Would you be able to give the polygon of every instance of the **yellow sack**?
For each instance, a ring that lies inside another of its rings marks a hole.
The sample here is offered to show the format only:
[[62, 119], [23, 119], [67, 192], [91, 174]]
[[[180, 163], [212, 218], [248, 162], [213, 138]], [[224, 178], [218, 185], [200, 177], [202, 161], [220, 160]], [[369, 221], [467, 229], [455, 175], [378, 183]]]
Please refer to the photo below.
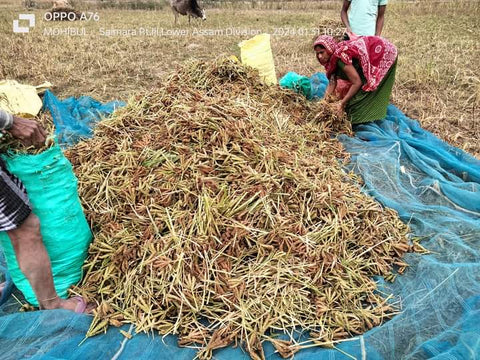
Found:
[[270, 34], [259, 34], [252, 38], [241, 42], [238, 45], [241, 51], [241, 60], [243, 64], [250, 66], [258, 70], [260, 75], [267, 84], [276, 84], [277, 80], [274, 62], [270, 44]]
[[24, 117], [33, 117], [38, 114], [42, 107], [42, 102], [37, 93], [43, 91], [47, 88], [51, 87], [51, 84], [47, 82], [37, 87], [21, 84], [14, 80], [2, 80], [0, 83], [0, 108], [13, 114]]

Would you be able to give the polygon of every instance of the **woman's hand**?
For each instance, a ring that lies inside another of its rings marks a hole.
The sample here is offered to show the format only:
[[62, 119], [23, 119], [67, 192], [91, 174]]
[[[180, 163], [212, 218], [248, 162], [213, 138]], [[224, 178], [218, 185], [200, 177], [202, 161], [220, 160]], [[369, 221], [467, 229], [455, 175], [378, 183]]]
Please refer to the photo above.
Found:
[[344, 116], [345, 112], [345, 103], [344, 105], [343, 101], [338, 101], [338, 102], [333, 105], [335, 105], [336, 115], [340, 118], [342, 118]]
[[329, 82], [325, 92], [324, 99], [325, 101], [330, 102], [334, 101], [334, 95], [337, 85], [337, 80], [335, 75], [332, 75], [330, 79], [329, 78]]

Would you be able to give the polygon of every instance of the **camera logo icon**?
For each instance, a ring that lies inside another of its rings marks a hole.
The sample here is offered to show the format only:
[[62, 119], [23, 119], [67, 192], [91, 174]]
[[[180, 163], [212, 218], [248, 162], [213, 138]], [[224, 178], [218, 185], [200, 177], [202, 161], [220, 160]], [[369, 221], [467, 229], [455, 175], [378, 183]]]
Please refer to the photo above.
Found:
[[[16, 33], [28, 33], [32, 27], [33, 28], [35, 25], [35, 14], [19, 14], [19, 15], [18, 19], [14, 20], [13, 23], [13, 32]], [[20, 26], [20, 20], [27, 20], [28, 22], [28, 26]]]

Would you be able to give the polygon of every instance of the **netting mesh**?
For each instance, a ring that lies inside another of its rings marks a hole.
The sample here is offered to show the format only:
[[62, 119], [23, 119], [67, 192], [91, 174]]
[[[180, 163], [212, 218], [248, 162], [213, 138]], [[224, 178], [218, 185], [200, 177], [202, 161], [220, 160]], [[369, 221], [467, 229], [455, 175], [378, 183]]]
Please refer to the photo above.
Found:
[[70, 97], [64, 100], [59, 100], [51, 91], [47, 90], [44, 95], [43, 102], [43, 108], [51, 113], [55, 126], [55, 134], [57, 137], [58, 143], [64, 147], [71, 146], [83, 139], [93, 137], [93, 129], [98, 121], [105, 117], [110, 116], [116, 109], [125, 105], [123, 101], [114, 101], [103, 104], [87, 96], [82, 96], [78, 98]]
[[387, 285], [379, 279], [386, 292], [398, 296], [402, 305], [402, 313], [380, 327], [373, 330], [364, 336], [366, 352], [375, 347], [378, 356], [387, 359], [399, 358], [420, 359], [435, 357], [457, 359], [473, 359], [480, 351], [480, 162], [459, 149], [450, 146], [420, 127], [419, 123], [408, 118], [398, 109], [390, 104], [386, 120], [355, 126], [355, 137], [339, 136], [340, 140], [352, 157], [351, 168], [362, 176], [364, 183], [363, 190], [386, 206], [396, 210], [404, 222], [409, 223], [414, 236], [422, 238], [421, 244], [431, 253], [427, 254], [407, 254], [406, 261], [411, 265], [405, 274], [397, 277], [395, 282]]
[[[391, 320], [361, 336], [350, 339], [337, 345], [337, 349], [312, 348], [303, 350], [295, 355], [295, 359], [475, 359], [480, 353], [480, 161], [458, 149], [450, 146], [423, 129], [394, 106], [390, 106], [385, 120], [357, 126], [355, 137], [339, 136], [340, 140], [352, 157], [351, 168], [364, 178], [363, 190], [374, 197], [385, 206], [395, 209], [404, 221], [410, 225], [414, 236], [422, 239], [421, 244], [428, 250], [429, 254], [409, 253], [404, 260], [410, 265], [404, 275], [398, 276], [392, 284], [377, 277], [380, 290], [395, 297], [400, 302], [402, 311]], [[177, 348], [174, 336], [163, 338], [140, 334], [127, 341], [116, 328], [111, 328], [105, 335], [94, 337], [78, 347], [89, 325], [89, 318], [64, 311], [41, 311], [23, 314], [17, 313], [18, 306], [12, 298], [0, 308], [0, 345], [2, 349], [1, 359], [14, 359], [25, 357], [48, 359], [61, 358], [84, 358], [193, 359], [196, 350]], [[247, 357], [241, 349], [232, 347], [213, 353], [216, 359], [242, 359]], [[313, 95], [323, 96], [327, 81], [324, 74], [316, 74], [310, 78]], [[270, 344], [265, 347], [267, 359], [278, 358]]]

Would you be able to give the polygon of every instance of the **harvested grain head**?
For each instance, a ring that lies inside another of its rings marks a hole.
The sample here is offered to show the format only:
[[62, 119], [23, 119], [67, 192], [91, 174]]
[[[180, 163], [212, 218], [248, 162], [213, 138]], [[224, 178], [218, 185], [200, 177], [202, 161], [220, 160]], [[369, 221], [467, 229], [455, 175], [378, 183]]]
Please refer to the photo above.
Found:
[[[92, 140], [78, 144], [67, 153], [79, 179], [80, 196], [95, 233], [82, 285], [74, 291], [98, 303], [89, 336], [105, 331], [108, 325], [135, 324], [137, 332], [157, 330], [161, 334], [179, 335], [179, 346], [198, 346], [200, 358], [211, 358], [213, 350], [235, 343], [242, 343], [253, 359], [264, 359], [262, 343], [270, 340], [282, 355], [288, 357], [303, 347], [315, 345], [327, 346], [378, 325], [396, 311], [389, 301], [377, 293], [373, 275], [387, 275], [408, 249], [407, 228], [391, 210], [384, 209], [372, 199], [361, 193], [355, 176], [342, 170], [347, 157], [340, 144], [332, 137], [335, 127], [349, 131], [348, 124], [336, 119], [322, 102], [308, 102], [301, 96], [274, 86], [263, 85], [256, 73], [230, 60], [205, 63], [190, 62], [156, 89], [133, 97], [127, 106], [99, 125]], [[288, 341], [276, 339], [276, 333], [291, 333], [294, 328], [310, 332], [311, 340], [301, 343], [293, 335]]]

